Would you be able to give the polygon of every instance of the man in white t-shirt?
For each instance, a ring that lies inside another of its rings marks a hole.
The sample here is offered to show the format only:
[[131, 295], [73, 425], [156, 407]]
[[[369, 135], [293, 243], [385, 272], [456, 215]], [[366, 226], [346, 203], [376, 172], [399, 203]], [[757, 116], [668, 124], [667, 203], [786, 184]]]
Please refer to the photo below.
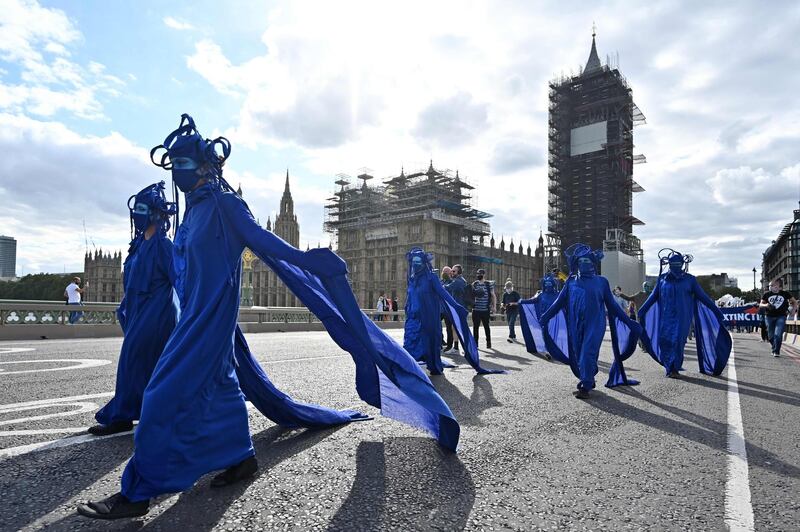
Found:
[[[71, 283], [66, 288], [64, 294], [68, 301], [67, 302], [68, 305], [82, 305], [81, 296], [85, 291], [89, 283], [87, 282], [83, 289], [79, 287], [82, 280], [78, 277], [74, 277]], [[69, 324], [73, 324], [79, 320], [83, 313], [82, 312], [72, 311], [69, 316]]]

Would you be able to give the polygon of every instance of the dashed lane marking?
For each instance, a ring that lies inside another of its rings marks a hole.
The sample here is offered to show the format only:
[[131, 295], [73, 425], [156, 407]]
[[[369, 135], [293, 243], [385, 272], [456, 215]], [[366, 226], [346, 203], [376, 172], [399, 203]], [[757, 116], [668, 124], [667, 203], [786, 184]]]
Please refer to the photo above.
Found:
[[745, 438], [743, 432], [743, 426], [735, 361], [735, 349], [732, 347], [728, 365], [728, 378], [727, 411], [728, 423], [727, 428], [728, 466], [725, 496], [725, 515], [724, 520], [729, 530], [737, 532], [750, 532], [754, 530], [754, 519], [749, 482], [749, 470]]

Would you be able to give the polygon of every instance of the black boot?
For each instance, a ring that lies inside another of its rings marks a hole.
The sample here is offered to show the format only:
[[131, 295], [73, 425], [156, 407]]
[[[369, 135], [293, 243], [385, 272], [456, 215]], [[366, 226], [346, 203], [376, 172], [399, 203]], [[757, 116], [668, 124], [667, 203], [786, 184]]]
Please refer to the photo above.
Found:
[[93, 435], [98, 436], [104, 436], [129, 431], [133, 429], [133, 425], [132, 421], [118, 421], [107, 425], [96, 425], [89, 428], [88, 432]]
[[84, 504], [78, 505], [77, 512], [81, 515], [95, 519], [104, 519], [109, 520], [142, 516], [148, 512], [149, 508], [149, 500], [134, 502], [130, 501], [119, 492], [103, 500], [95, 502], [90, 501]]
[[680, 375], [678, 371], [672, 371], [666, 376], [669, 378], [676, 379], [680, 379]]
[[223, 487], [240, 481], [250, 477], [255, 474], [258, 468], [257, 460], [255, 456], [251, 456], [238, 464], [227, 469], [222, 473], [214, 477], [210, 485], [213, 488]]
[[587, 399], [591, 396], [589, 390], [583, 389], [581, 388], [574, 392], [573, 393], [574, 396], [579, 399]]

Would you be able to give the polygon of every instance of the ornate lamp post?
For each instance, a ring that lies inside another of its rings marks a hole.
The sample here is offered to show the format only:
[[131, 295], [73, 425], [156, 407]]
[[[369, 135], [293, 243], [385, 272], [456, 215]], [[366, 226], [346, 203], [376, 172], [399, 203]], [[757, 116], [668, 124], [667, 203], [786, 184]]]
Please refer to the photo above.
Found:
[[756, 283], [756, 273], [757, 271], [755, 267], [754, 267], [752, 271], [753, 271], [753, 277], [754, 287], [754, 291], [757, 290]]

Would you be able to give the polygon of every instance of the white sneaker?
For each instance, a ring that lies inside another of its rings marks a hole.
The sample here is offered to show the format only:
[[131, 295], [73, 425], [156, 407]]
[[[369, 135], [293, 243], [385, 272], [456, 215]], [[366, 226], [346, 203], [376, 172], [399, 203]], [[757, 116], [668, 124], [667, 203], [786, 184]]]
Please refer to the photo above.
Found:
[[777, 353], [772, 353], [772, 356], [776, 358], [780, 357], [781, 356]]
[[459, 350], [455, 349], [456, 348], [452, 348], [444, 352], [444, 354], [451, 355], [456, 355], [460, 354]]

